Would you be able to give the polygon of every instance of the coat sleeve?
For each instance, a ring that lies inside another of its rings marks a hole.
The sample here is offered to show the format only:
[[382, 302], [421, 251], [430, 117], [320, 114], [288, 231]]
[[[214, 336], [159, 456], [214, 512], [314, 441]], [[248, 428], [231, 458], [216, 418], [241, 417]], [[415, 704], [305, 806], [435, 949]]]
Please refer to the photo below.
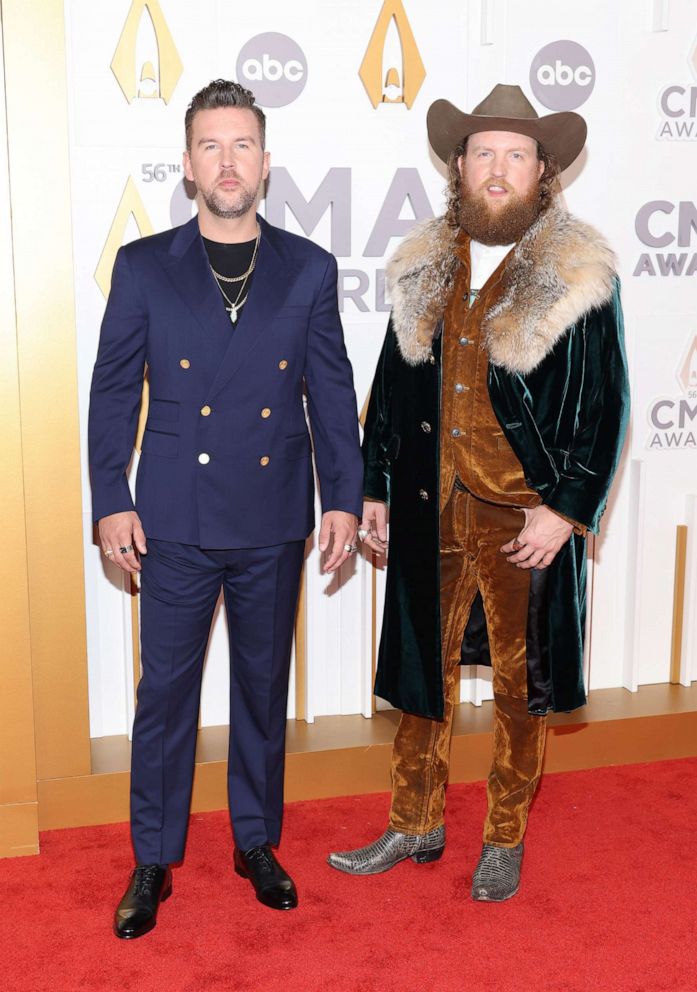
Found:
[[612, 298], [603, 307], [588, 314], [585, 319], [583, 386], [579, 396], [574, 436], [559, 471], [558, 483], [544, 501], [552, 509], [572, 520], [580, 522], [593, 532], [597, 532], [599, 521], [607, 503], [610, 487], [620, 459], [629, 415], [629, 391], [627, 366], [623, 337], [623, 321], [618, 280], [616, 281]]
[[139, 298], [135, 281], [125, 250], [121, 247], [115, 261], [111, 288], [102, 324], [98, 352], [91, 385], [88, 427], [88, 445], [94, 522], [110, 514], [134, 509], [126, 473], [133, 452], [143, 385], [148, 322], [147, 313]]
[[346, 351], [337, 302], [337, 265], [334, 256], [329, 256], [310, 318], [304, 373], [322, 508], [323, 512], [339, 510], [362, 516], [362, 469], [358, 431], [358, 416], [352, 369]]
[[389, 503], [389, 461], [387, 455], [387, 442], [392, 433], [389, 417], [391, 399], [392, 369], [396, 344], [396, 338], [390, 321], [381, 351], [372, 385], [366, 418], [362, 448], [364, 467], [364, 494], [366, 498]]

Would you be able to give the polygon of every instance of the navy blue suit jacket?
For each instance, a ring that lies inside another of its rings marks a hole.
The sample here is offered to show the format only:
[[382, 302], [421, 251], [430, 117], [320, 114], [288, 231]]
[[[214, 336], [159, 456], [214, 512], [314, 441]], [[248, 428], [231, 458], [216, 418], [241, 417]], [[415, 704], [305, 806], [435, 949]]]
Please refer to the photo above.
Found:
[[334, 509], [361, 515], [363, 470], [358, 437], [356, 400], [337, 307], [336, 260], [314, 243], [271, 226], [259, 217], [262, 233], [252, 288], [238, 327], [232, 327], [213, 278], [196, 217], [181, 227], [134, 242], [119, 250], [102, 327], [90, 398], [89, 453], [94, 519], [134, 508], [126, 477], [135, 438], [145, 365], [149, 375], [150, 401], [136, 484], [136, 507], [147, 537], [213, 548], [243, 548], [278, 544], [306, 538], [314, 527], [314, 498], [310, 435], [307, 429], [302, 396], [306, 392], [323, 511]]

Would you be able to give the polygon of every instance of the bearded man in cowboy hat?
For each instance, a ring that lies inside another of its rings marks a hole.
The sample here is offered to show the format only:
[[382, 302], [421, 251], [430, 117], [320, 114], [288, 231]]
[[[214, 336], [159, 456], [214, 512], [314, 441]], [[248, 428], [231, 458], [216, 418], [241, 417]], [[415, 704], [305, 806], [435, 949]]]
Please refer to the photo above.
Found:
[[391, 535], [386, 600], [375, 692], [403, 711], [393, 750], [391, 810], [387, 832], [366, 847], [329, 856], [331, 866], [354, 875], [383, 872], [408, 857], [419, 864], [439, 859], [445, 846], [444, 809], [453, 714], [458, 695], [460, 663], [490, 664], [493, 670], [494, 732], [483, 850], [473, 877], [472, 897], [480, 901], [503, 901], [518, 891], [527, 815], [541, 774], [548, 710], [571, 710], [585, 703], [582, 669], [585, 610], [585, 533], [596, 533], [620, 455], [629, 408], [619, 289], [613, 254], [599, 232], [570, 215], [558, 199], [558, 176], [582, 152], [587, 125], [577, 113], [557, 113], [540, 119], [519, 87], [499, 85], [470, 115], [439, 99], [428, 112], [430, 146], [450, 168], [447, 215], [414, 228], [387, 266], [393, 309], [372, 389], [363, 444], [365, 471], [362, 535], [369, 548], [387, 550], [386, 514], [389, 504]]

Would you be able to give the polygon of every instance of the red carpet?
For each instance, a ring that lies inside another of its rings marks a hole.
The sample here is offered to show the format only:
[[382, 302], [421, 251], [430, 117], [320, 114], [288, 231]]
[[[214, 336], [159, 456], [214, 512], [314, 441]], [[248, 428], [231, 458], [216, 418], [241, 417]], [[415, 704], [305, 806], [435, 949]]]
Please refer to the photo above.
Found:
[[121, 992], [125, 990], [156, 992], [465, 992], [694, 992], [697, 988], [697, 758], [546, 776], [531, 816], [520, 894], [507, 904], [473, 904], [468, 897], [469, 880], [478, 856], [484, 805], [484, 785], [452, 786], [448, 798], [448, 845], [441, 863], [419, 866], [407, 861], [382, 877], [353, 878], [336, 873], [324, 863], [325, 853], [372, 840], [385, 826], [388, 803], [386, 794], [289, 805], [280, 857], [298, 883], [301, 905], [295, 912], [275, 913], [256, 903], [247, 884], [231, 872], [229, 827], [224, 813], [200, 815], [192, 819], [186, 863], [174, 873], [174, 895], [161, 909], [157, 929], [137, 942], [120, 942], [110, 934], [112, 910], [127, 880], [130, 865], [127, 826], [120, 825], [45, 833], [40, 857], [0, 861], [3, 923], [0, 986], [5, 992]]

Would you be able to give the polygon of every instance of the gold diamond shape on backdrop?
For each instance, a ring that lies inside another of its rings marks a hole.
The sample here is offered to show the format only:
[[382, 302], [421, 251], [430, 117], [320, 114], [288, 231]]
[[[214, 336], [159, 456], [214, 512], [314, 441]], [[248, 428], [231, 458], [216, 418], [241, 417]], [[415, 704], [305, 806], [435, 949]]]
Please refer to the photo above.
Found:
[[688, 61], [695, 77], [697, 78], [697, 36], [694, 41], [692, 46], [691, 51], [688, 57]]
[[[111, 64], [111, 68], [128, 102], [132, 102], [137, 98], [162, 99], [165, 103], [169, 102], [183, 70], [183, 66], [158, 0], [133, 0]], [[150, 19], [157, 43], [157, 51], [152, 53], [153, 59], [136, 68], [136, 53], [138, 34], [146, 11]], [[154, 83], [153, 92], [145, 93], [140, 90], [140, 84], [145, 81]]]
[[681, 361], [678, 371], [678, 379], [684, 391], [697, 388], [697, 334], [692, 337], [692, 339]]
[[[109, 295], [114, 264], [116, 255], [123, 242], [126, 226], [130, 217], [134, 218], [141, 237], [153, 234], [154, 230], [133, 178], [129, 176], [95, 271], [95, 280], [105, 298]], [[136, 439], [134, 447], [140, 453], [149, 404], [149, 384], [146, 370], [143, 387]]]
[[[360, 67], [359, 74], [374, 108], [381, 102], [402, 102], [410, 109], [424, 81], [426, 73], [402, 0], [385, 0], [369, 42], [367, 50]], [[394, 19], [402, 50], [402, 72], [395, 67], [388, 67], [383, 81], [383, 56], [388, 31], [392, 19]], [[387, 86], [399, 86], [401, 82], [402, 96], [392, 99], [384, 93]]]
[[129, 176], [101, 255], [95, 271], [95, 279], [103, 295], [107, 298], [110, 290], [112, 273], [116, 255], [123, 242], [126, 226], [132, 215], [142, 237], [154, 234], [154, 229], [132, 176]]
[[144, 378], [138, 424], [134, 446], [138, 453], [140, 454], [142, 446], [142, 442], [149, 409], [149, 381], [147, 369], [146, 370]]

